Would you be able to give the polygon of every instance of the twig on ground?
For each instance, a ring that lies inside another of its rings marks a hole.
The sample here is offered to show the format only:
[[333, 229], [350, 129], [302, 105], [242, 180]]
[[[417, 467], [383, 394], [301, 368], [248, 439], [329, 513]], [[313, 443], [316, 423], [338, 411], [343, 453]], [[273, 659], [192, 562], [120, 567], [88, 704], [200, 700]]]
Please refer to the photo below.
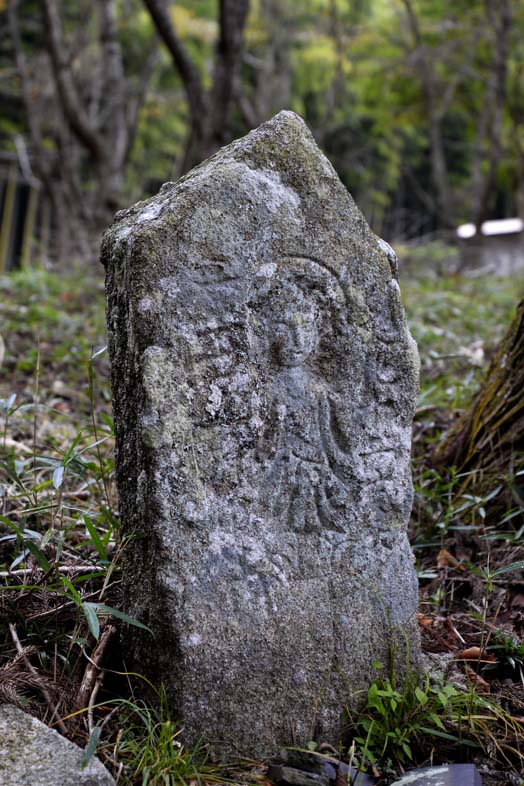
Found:
[[104, 719], [100, 725], [100, 729], [103, 730], [104, 728], [110, 721], [118, 711], [120, 708], [119, 706], [115, 706], [107, 715]]
[[[96, 566], [83, 564], [84, 565], [66, 566], [60, 566], [52, 570], [63, 574], [80, 573], [87, 571], [92, 571], [97, 569]], [[10, 571], [0, 571], [0, 578], [19, 577], [23, 577], [34, 573], [43, 572], [41, 568], [27, 568]]]
[[[77, 605], [77, 601], [72, 600], [54, 608], [41, 612], [37, 613], [25, 618], [25, 622], [33, 621], [57, 613], [65, 608]], [[100, 591], [97, 590], [81, 597], [83, 602], [91, 598], [96, 597], [100, 595]]]
[[96, 678], [94, 686], [91, 694], [89, 698], [88, 707], [88, 726], [89, 734], [93, 733], [94, 723], [94, 708], [96, 700], [97, 695], [101, 686], [103, 682], [104, 676], [104, 672], [100, 672]]
[[463, 645], [466, 643], [464, 639], [459, 632], [455, 626], [453, 622], [451, 617], [447, 617], [446, 619], [446, 623], [450, 630]]
[[100, 686], [97, 687], [98, 678], [102, 669], [100, 665], [109, 641], [117, 629], [112, 625], [108, 625], [101, 634], [98, 642], [93, 651], [92, 656], [88, 658], [88, 662], [77, 697], [76, 706], [77, 711], [83, 709], [87, 706], [91, 707], [94, 702], [93, 694]]
[[26, 445], [25, 443], [19, 442], [7, 436], [4, 440], [4, 450], [13, 448], [20, 453], [24, 453], [27, 455], [33, 455], [33, 448]]
[[[22, 646], [17, 634], [16, 628], [13, 623], [9, 623], [9, 627], [10, 633], [18, 653], [20, 654], [27, 668], [38, 680], [40, 676], [35, 668], [30, 662], [26, 652]], [[58, 717], [58, 709], [52, 700], [51, 696], [47, 689], [41, 684], [39, 684], [39, 689], [45, 700], [51, 713], [51, 721], [53, 721], [55, 717]], [[67, 734], [67, 730], [62, 720], [58, 718], [57, 724], [61, 732], [65, 735]]]
[[[116, 776], [116, 782], [118, 785], [124, 766], [123, 762], [119, 762], [118, 765], [118, 770]], [[115, 765], [117, 764], [115, 761]]]

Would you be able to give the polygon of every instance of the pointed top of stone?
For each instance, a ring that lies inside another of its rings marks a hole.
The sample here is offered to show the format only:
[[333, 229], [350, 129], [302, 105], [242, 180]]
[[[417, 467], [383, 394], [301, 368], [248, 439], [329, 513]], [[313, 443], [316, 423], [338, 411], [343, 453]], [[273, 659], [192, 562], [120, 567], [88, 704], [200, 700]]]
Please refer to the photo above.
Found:
[[273, 168], [280, 166], [286, 170], [292, 168], [292, 162], [299, 166], [304, 157], [313, 157], [322, 160], [322, 166], [326, 167], [330, 175], [336, 176], [335, 171], [330, 163], [318, 147], [311, 132], [303, 119], [297, 114], [289, 110], [282, 110], [270, 119], [251, 131], [246, 135], [234, 141], [222, 148], [213, 156], [194, 169], [194, 172], [210, 162], [222, 162], [228, 160], [250, 160], [254, 166], [269, 166]]
[[290, 178], [294, 175], [303, 179], [304, 185], [319, 177], [329, 177], [338, 180], [337, 174], [329, 161], [318, 147], [312, 134], [303, 119], [293, 111], [283, 110], [244, 137], [219, 151], [216, 158], [227, 157], [248, 161], [257, 168], [269, 168], [281, 171], [283, 175]]
[[[227, 202], [234, 186], [237, 190], [237, 198], [259, 202], [258, 207], [274, 213], [293, 201], [312, 208], [321, 222], [330, 221], [333, 227], [343, 220], [348, 238], [365, 236], [384, 259], [362, 215], [331, 164], [320, 149], [303, 119], [292, 111], [284, 110], [243, 137], [226, 146], [177, 181], [165, 183], [156, 196], [117, 213], [115, 222], [106, 235], [105, 245], [127, 239], [132, 226], [134, 237], [144, 234], [167, 213], [180, 215], [179, 206], [187, 205], [189, 193], [193, 193], [196, 200], [208, 202], [210, 191], [216, 192], [222, 202]], [[250, 171], [251, 177], [251, 196], [246, 193], [246, 177]], [[108, 258], [108, 254], [102, 253], [102, 262]]]
[[281, 168], [285, 171], [300, 168], [308, 158], [310, 165], [316, 159], [325, 173], [336, 177], [335, 171], [330, 163], [317, 146], [313, 136], [303, 119], [293, 111], [283, 110], [242, 138], [221, 149], [211, 160], [216, 160], [232, 158], [237, 159], [250, 160], [252, 164], [259, 167], [268, 166], [272, 168]]
[[315, 144], [313, 136], [305, 122], [299, 115], [290, 110], [282, 110], [265, 122], [250, 132], [244, 137], [237, 140], [219, 151], [218, 155], [227, 151], [236, 146], [243, 147], [247, 146], [251, 142], [257, 139], [261, 139], [267, 142], [271, 137], [274, 141], [274, 144], [281, 144], [287, 149], [291, 146], [306, 142]]
[[296, 113], [291, 110], [282, 110], [267, 121], [263, 123], [256, 129], [253, 131], [257, 131], [271, 127], [274, 129], [283, 128], [292, 128], [305, 132], [308, 136], [312, 136], [310, 131], [304, 120]]

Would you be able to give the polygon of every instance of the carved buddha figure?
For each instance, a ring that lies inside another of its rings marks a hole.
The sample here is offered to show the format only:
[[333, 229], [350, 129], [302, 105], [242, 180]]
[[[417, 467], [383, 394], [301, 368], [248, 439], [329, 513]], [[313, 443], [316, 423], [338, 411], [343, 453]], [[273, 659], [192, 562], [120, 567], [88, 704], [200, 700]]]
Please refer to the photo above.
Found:
[[263, 490], [273, 514], [292, 530], [311, 531], [322, 529], [344, 529], [343, 509], [347, 494], [346, 484], [349, 461], [345, 440], [338, 427], [336, 414], [337, 396], [329, 388], [317, 363], [322, 321], [321, 305], [313, 290], [288, 279], [278, 290], [277, 297], [269, 297], [269, 308], [267, 313], [269, 346], [274, 362], [274, 376], [271, 387], [269, 413], [261, 451], [268, 462]]

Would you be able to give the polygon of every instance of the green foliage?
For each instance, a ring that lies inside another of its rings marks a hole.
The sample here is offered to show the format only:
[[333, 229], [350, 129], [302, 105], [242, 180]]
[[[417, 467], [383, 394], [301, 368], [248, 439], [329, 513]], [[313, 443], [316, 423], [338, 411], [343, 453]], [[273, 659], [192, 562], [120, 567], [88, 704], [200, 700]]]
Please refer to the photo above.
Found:
[[124, 765], [126, 773], [124, 783], [139, 783], [143, 786], [186, 786], [190, 784], [213, 783], [225, 783], [228, 779], [217, 768], [207, 762], [207, 756], [204, 748], [198, 745], [192, 748], [186, 746], [180, 741], [181, 727], [170, 716], [164, 694], [160, 690], [159, 697], [159, 708], [155, 710], [143, 702], [123, 701], [116, 703], [120, 711], [119, 723], [122, 729], [115, 751], [117, 757]]
[[[377, 232], [412, 236], [441, 226], [435, 203], [431, 156], [435, 124], [442, 138], [452, 220], [457, 223], [472, 218], [479, 173], [485, 173], [491, 141], [481, 130], [497, 123], [484, 112], [491, 104], [489, 92], [497, 40], [485, 3], [447, 0], [420, 0], [412, 5], [421, 41], [416, 42], [405, 3], [382, 0], [304, 0], [298, 4], [288, 0], [252, 0], [244, 43], [245, 54], [235, 94], [233, 129], [238, 136], [247, 130], [247, 122], [261, 122], [279, 109], [290, 108], [302, 113]], [[154, 37], [152, 20], [140, 0], [115, 3], [130, 107], [148, 85], [125, 175], [125, 201], [131, 202], [156, 191], [160, 183], [179, 174], [190, 123], [185, 87], [164, 47]], [[501, 116], [500, 155], [490, 193], [489, 211], [495, 214], [517, 214], [522, 188], [522, 159], [524, 150], [522, 76], [524, 53], [519, 37], [514, 34], [524, 23], [524, 0], [511, 2], [511, 29], [506, 48], [507, 89]], [[210, 0], [187, 0], [167, 3], [178, 36], [205, 88], [211, 87], [219, 25], [217, 3]], [[57, 113], [39, 75], [46, 79], [45, 31], [39, 4], [31, 0], [21, 10], [20, 26], [38, 114], [37, 123], [49, 151], [57, 149]], [[80, 94], [96, 114], [97, 88], [92, 58], [98, 23], [94, 7], [72, 0], [61, 9], [66, 40], [75, 49], [74, 79]], [[0, 122], [0, 135], [5, 149], [14, 150], [16, 136], [29, 136], [18, 79], [13, 64], [13, 47], [7, 34], [0, 52], [6, 110]], [[434, 81], [436, 118], [430, 118], [420, 58], [424, 58]], [[85, 160], [77, 173], [87, 189], [91, 188], [94, 173], [85, 172]], [[151, 80], [143, 77], [152, 63]]]
[[484, 672], [493, 669], [504, 669], [505, 666], [509, 666], [512, 671], [516, 672], [520, 681], [524, 683], [524, 641], [520, 641], [514, 636], [502, 631], [495, 631], [486, 649], [488, 653], [495, 656], [495, 661], [492, 663], [486, 663], [483, 667]]
[[515, 279], [490, 277], [488, 291], [485, 278], [460, 276], [452, 271], [457, 252], [448, 246], [433, 243], [409, 247], [397, 247], [401, 268], [401, 288], [411, 332], [417, 342], [421, 359], [421, 394], [419, 406], [424, 407], [434, 406], [450, 408], [453, 412], [466, 406], [477, 389], [484, 374], [487, 360], [504, 334], [517, 301], [524, 289], [522, 283]]
[[445, 682], [442, 674], [422, 675], [410, 668], [409, 663], [405, 675], [398, 677], [393, 671], [389, 676], [377, 678], [369, 688], [364, 709], [359, 716], [351, 719], [351, 732], [357, 745], [362, 766], [367, 762], [387, 768], [409, 765], [413, 762], [423, 760], [437, 745], [442, 755], [446, 749], [455, 750], [472, 748], [487, 751], [495, 747], [508, 761], [515, 752], [510, 738], [518, 740], [524, 729], [521, 723], [506, 713], [492, 700], [475, 692], [473, 685], [465, 688]]
[[[396, 680], [388, 677], [375, 680], [368, 690], [365, 714], [357, 721], [355, 740], [362, 748], [362, 758], [376, 764], [383, 761], [403, 765], [413, 760], [414, 750], [419, 749], [424, 745], [425, 737], [444, 736], [447, 730], [441, 717], [453, 717], [458, 699], [463, 703], [465, 694], [454, 687], [438, 681], [433, 682], [427, 676], [421, 680], [408, 674], [403, 686], [398, 689]], [[458, 742], [458, 737], [452, 738]]]
[[[443, 477], [438, 470], [424, 468], [418, 471], [415, 478], [415, 511], [419, 522], [423, 524], [423, 538], [434, 538], [443, 548], [445, 539], [456, 532], [478, 533], [486, 540], [510, 536], [509, 524], [522, 510], [521, 506], [494, 520], [487, 516], [488, 506], [500, 496], [504, 485], [499, 484], [483, 496], [459, 492], [464, 475], [457, 472], [452, 466]], [[512, 533], [519, 539], [523, 535], [517, 531]]]
[[[114, 463], [112, 457], [102, 453], [101, 447], [112, 443], [113, 435], [110, 419], [106, 418], [104, 425], [97, 423], [93, 410], [91, 424], [81, 429], [66, 447], [59, 446], [44, 453], [36, 452], [20, 460], [8, 453], [5, 461], [0, 461], [0, 469], [7, 482], [11, 509], [8, 515], [0, 516], [0, 522], [9, 532], [0, 538], [0, 542], [10, 546], [9, 572], [20, 570], [30, 576], [36, 566], [44, 573], [44, 586], [50, 595], [63, 597], [67, 603], [74, 604], [85, 618], [89, 630], [96, 640], [100, 632], [99, 616], [112, 616], [143, 628], [142, 624], [101, 601], [107, 578], [119, 568], [114, 562], [117, 551], [113, 548], [120, 541], [117, 521], [113, 512], [109, 486], [112, 482]], [[37, 428], [40, 407], [35, 404], [14, 406], [16, 398], [12, 395], [3, 402], [4, 418], [4, 451], [6, 447], [10, 420], [16, 415], [28, 415], [33, 421], [32, 425]], [[78, 486], [82, 490], [91, 489], [101, 497], [102, 507], [97, 512], [90, 507], [83, 508], [78, 505]], [[88, 361], [90, 398], [94, 403], [94, 376], [92, 361]], [[85, 584], [92, 586], [100, 581], [100, 591], [86, 593]], [[61, 574], [62, 567], [71, 566], [71, 576]], [[15, 587], [9, 583], [3, 588], [7, 591]], [[22, 582], [19, 587], [31, 588]], [[98, 599], [86, 601], [94, 595]]]
[[[8, 296], [1, 306], [7, 348], [4, 364], [8, 374], [2, 381], [0, 408], [0, 474], [3, 490], [3, 512], [0, 518], [0, 566], [3, 572], [2, 591], [5, 604], [16, 603], [18, 596], [39, 599], [31, 614], [17, 613], [13, 620], [23, 619], [25, 634], [30, 641], [37, 641], [42, 663], [54, 663], [55, 673], [60, 673], [57, 659], [62, 662], [62, 678], [67, 680], [77, 667], [76, 648], [84, 646], [90, 635], [97, 640], [102, 626], [115, 619], [145, 627], [115, 607], [120, 551], [125, 545], [120, 536], [114, 484], [114, 429], [109, 411], [108, 368], [105, 347], [93, 352], [91, 347], [102, 344], [104, 327], [101, 283], [77, 274], [59, 276], [42, 271], [25, 271], [0, 281], [0, 289]], [[15, 391], [10, 392], [9, 381], [16, 381]]]

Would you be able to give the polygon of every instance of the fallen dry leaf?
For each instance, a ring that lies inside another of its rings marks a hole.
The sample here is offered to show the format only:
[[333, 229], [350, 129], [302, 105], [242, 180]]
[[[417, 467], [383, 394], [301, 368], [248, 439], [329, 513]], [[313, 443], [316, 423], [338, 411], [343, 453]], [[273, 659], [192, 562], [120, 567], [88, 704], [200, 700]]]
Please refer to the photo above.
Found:
[[420, 612], [418, 614], [417, 612], [417, 617], [419, 626], [424, 627], [432, 627], [434, 623], [434, 621], [432, 617], [427, 616]]
[[440, 569], [448, 567], [455, 568], [464, 571], [465, 569], [463, 565], [446, 549], [441, 549], [437, 557], [437, 567]]
[[487, 654], [486, 651], [477, 646], [472, 646], [461, 651], [454, 656], [454, 660], [464, 660], [484, 662], [494, 662], [495, 659], [493, 655]]
[[478, 690], [484, 692], [491, 692], [491, 688], [488, 682], [487, 682], [470, 667], [466, 665], [465, 669], [468, 679], [473, 683], [474, 683]]
[[520, 593], [516, 593], [512, 598], [510, 606], [512, 610], [524, 609], [524, 595]]

